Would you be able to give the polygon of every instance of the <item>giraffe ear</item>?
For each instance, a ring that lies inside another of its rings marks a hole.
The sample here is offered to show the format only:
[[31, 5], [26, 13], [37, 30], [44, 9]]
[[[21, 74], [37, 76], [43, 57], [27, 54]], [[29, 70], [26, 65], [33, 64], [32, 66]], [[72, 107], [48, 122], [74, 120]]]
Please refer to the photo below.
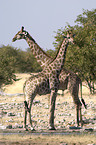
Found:
[[68, 30], [67, 33], [67, 37], [73, 37], [72, 30]]
[[22, 25], [21, 32], [23, 32], [24, 28]]
[[73, 39], [76, 35], [77, 34], [73, 34]]
[[68, 37], [64, 36], [63, 36], [64, 39]]

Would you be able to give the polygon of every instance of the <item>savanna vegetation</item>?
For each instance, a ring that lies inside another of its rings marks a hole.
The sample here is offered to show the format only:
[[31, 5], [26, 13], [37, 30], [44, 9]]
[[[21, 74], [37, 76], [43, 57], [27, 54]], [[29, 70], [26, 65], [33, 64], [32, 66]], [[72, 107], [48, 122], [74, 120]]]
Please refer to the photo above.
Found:
[[[77, 16], [77, 18], [75, 21], [76, 26], [70, 26], [70, 24], [66, 24], [68, 25], [64, 28], [58, 29], [55, 36], [55, 42], [53, 43], [55, 48], [55, 52], [54, 50], [47, 50], [46, 53], [47, 53], [53, 57], [56, 56], [53, 54], [56, 54], [57, 50], [61, 43], [63, 39], [63, 37], [62, 36], [66, 34], [66, 30], [72, 30], [75, 35], [76, 33], [74, 40], [74, 44], [70, 44], [68, 48], [66, 60], [65, 67], [70, 70], [70, 69], [74, 72], [78, 74], [82, 80], [82, 81], [86, 81], [90, 90], [91, 93], [94, 93], [95, 89], [94, 85], [96, 81], [96, 9], [94, 9], [90, 11], [88, 10], [83, 10], [83, 13]], [[15, 73], [19, 73], [30, 72], [28, 73], [35, 72], [39, 72], [42, 70], [40, 66], [30, 51], [29, 47], [26, 51], [24, 51], [20, 49], [14, 48], [11, 46], [4, 46], [4, 45], [0, 47], [0, 86], [2, 86], [2, 84], [6, 84], [11, 83], [14, 81], [16, 81], [16, 77]]]

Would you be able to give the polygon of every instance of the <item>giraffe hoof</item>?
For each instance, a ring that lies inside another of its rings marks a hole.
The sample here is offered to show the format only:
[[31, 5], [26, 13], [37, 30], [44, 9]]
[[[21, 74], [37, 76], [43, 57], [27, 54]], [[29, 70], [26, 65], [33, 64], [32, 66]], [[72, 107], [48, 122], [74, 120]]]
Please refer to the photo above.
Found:
[[56, 130], [56, 128], [54, 127], [49, 127], [49, 130]]
[[24, 128], [24, 131], [28, 131], [28, 129], [26, 128]]
[[35, 131], [36, 130], [32, 127], [31, 126], [31, 131]]

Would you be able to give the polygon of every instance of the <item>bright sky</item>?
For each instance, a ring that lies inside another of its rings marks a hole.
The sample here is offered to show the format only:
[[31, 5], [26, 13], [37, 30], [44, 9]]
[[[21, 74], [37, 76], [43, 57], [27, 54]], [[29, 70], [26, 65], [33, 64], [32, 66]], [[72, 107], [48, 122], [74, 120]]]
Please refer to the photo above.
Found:
[[44, 49], [54, 49], [53, 44], [52, 44], [55, 39], [54, 38], [55, 34], [54, 31], [56, 31], [62, 27], [64, 28], [66, 26], [66, 22], [68, 22], [71, 26], [75, 25], [74, 21], [76, 20], [77, 16], [83, 12], [82, 9], [89, 10], [95, 9], [96, 7], [96, 0], [0, 0], [0, 46], [4, 45], [8, 45], [8, 44], [21, 49], [24, 50], [29, 47], [25, 40], [19, 40], [13, 43], [12, 40], [12, 39], [17, 32], [20, 31], [21, 27], [22, 26], [26, 27], [25, 28], [40, 46]]

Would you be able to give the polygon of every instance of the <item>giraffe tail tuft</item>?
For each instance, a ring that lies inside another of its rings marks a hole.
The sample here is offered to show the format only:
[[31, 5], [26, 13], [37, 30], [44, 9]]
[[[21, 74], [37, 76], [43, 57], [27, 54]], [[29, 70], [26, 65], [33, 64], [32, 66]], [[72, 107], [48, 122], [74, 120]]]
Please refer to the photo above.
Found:
[[85, 108], [86, 109], [87, 109], [87, 105], [85, 103], [84, 99], [82, 97], [82, 81], [80, 79], [80, 84], [81, 96], [81, 100]]
[[87, 104], [86, 106], [85, 102], [83, 98], [81, 100], [84, 105], [85, 109], [87, 109]]
[[30, 113], [30, 108], [29, 110], [27, 101], [24, 101], [24, 105], [26, 110]]

